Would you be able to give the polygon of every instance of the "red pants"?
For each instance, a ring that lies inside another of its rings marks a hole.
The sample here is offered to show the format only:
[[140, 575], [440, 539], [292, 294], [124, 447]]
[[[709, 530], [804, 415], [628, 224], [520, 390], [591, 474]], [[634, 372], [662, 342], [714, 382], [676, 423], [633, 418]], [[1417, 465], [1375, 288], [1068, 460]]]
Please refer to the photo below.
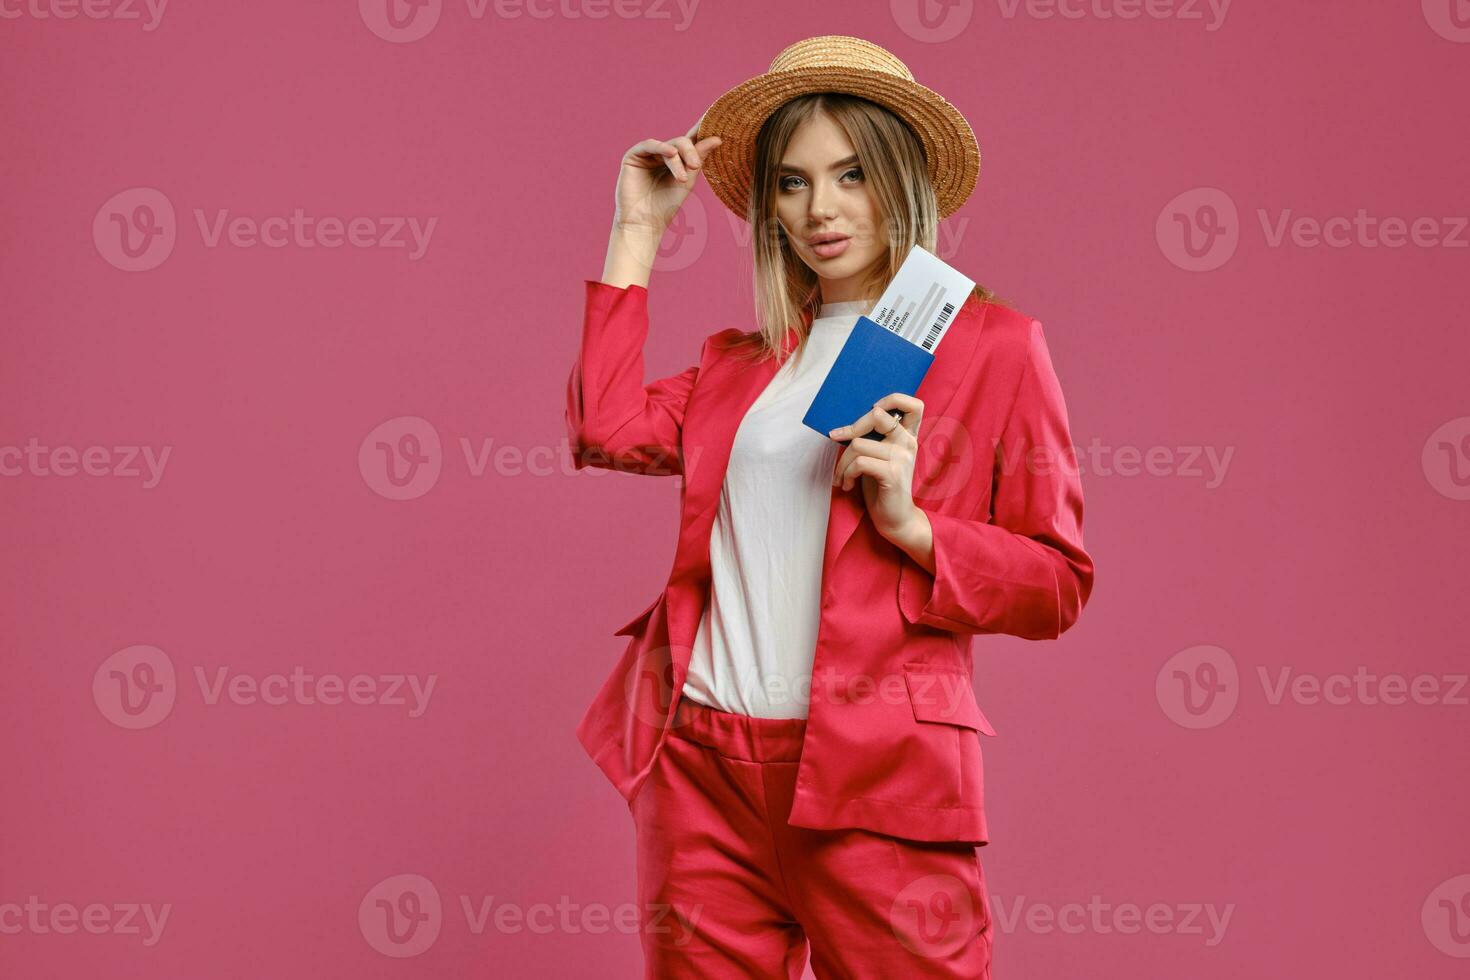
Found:
[[671, 730], [652, 771], [631, 802], [637, 841], [637, 889], [647, 978], [801, 978], [809, 941], [813, 973], [819, 978], [989, 978], [992, 930], [989, 901], [976, 849], [971, 844], [919, 842], [858, 829], [816, 830], [788, 825], [805, 721], [797, 719], [764, 719], [717, 711], [682, 697]]

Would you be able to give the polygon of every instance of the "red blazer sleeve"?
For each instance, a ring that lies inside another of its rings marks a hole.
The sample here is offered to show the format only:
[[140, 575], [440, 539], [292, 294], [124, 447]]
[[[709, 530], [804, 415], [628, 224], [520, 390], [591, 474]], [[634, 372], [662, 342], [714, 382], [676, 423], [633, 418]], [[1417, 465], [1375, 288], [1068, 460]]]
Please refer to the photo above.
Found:
[[565, 418], [575, 470], [591, 466], [655, 475], [683, 474], [681, 435], [685, 408], [700, 368], [696, 364], [675, 375], [644, 384], [643, 350], [648, 332], [647, 288], [634, 284], [621, 288], [588, 278], [580, 350], [569, 377]]
[[1033, 319], [1018, 391], [995, 455], [990, 521], [971, 520], [925, 509], [933, 529], [935, 570], [932, 574], [905, 553], [900, 564], [899, 604], [907, 621], [964, 633], [1004, 633], [1031, 639], [1055, 639], [1075, 622], [1092, 589], [1094, 568], [1082, 540], [1083, 497], [1061, 389], [1054, 372], [1040, 323]]

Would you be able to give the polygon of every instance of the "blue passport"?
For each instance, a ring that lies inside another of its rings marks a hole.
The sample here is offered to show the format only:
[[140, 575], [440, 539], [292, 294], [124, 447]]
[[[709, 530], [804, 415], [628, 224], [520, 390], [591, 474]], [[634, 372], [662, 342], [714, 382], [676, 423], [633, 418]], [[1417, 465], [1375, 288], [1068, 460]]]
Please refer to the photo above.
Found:
[[[893, 392], [915, 395], [934, 358], [933, 353], [878, 324], [866, 316], [860, 316], [835, 360], [802, 421], [825, 438], [831, 429], [850, 424], [871, 410], [875, 402]], [[863, 434], [867, 438], [881, 439], [882, 435], [875, 432]]]

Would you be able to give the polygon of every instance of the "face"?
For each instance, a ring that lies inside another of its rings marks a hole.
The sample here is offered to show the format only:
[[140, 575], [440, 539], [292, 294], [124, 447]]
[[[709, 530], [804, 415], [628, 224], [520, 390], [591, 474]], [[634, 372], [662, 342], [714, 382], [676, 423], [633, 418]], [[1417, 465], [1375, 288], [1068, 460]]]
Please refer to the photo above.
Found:
[[776, 197], [776, 215], [796, 255], [818, 275], [823, 303], [843, 302], [867, 298], [861, 294], [860, 274], [887, 253], [888, 244], [879, 234], [879, 209], [845, 132], [830, 116], [819, 113], [802, 123], [793, 135], [781, 160]]

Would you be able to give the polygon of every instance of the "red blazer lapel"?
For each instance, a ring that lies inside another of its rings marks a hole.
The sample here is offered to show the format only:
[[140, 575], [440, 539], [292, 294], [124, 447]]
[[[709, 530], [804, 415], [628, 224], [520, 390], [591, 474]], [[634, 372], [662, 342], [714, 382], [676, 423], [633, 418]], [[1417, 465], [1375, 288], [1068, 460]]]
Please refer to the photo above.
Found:
[[699, 454], [686, 469], [686, 483], [684, 509], [690, 523], [712, 514], [722, 487], [737, 430], [748, 410], [774, 377], [794, 343], [795, 333], [790, 331], [781, 362], [773, 358], [754, 364], [740, 364], [733, 361], [715, 362], [710, 373], [719, 372], [716, 378], [702, 379], [697, 391], [701, 403], [698, 411], [686, 414], [684, 442]]

